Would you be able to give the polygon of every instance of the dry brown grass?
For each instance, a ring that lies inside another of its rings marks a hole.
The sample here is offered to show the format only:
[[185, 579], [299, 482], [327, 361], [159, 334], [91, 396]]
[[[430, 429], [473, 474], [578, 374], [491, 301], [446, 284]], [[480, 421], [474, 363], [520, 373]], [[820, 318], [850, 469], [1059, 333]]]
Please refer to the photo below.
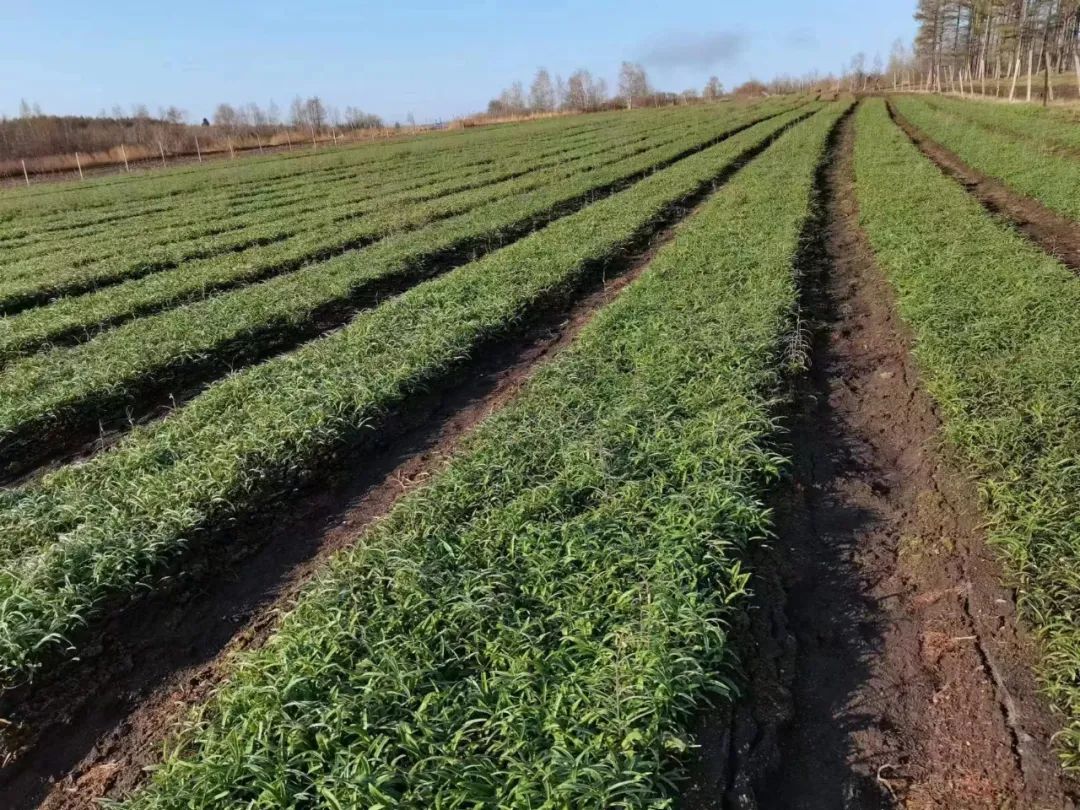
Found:
[[[254, 135], [234, 138], [220, 137], [199, 139], [199, 149], [203, 157], [216, 157], [257, 153], [265, 149], [282, 149], [357, 143], [393, 139], [420, 134], [431, 129], [419, 127], [397, 129], [385, 127], [359, 130], [334, 131], [319, 133], [313, 140], [310, 134], [291, 130], [282, 130], [261, 138]], [[77, 173], [80, 164], [83, 172], [108, 168], [123, 169], [125, 151], [129, 166], [145, 168], [161, 162], [161, 152], [156, 146], [125, 144], [122, 149], [120, 144], [105, 151], [83, 152], [53, 155], [25, 159], [25, 165], [31, 181], [52, 175], [69, 175]], [[0, 178], [23, 178], [23, 165], [21, 159], [0, 160]], [[183, 150], [165, 150], [166, 164], [176, 160], [188, 160], [196, 158], [198, 154], [192, 142], [191, 148]]]

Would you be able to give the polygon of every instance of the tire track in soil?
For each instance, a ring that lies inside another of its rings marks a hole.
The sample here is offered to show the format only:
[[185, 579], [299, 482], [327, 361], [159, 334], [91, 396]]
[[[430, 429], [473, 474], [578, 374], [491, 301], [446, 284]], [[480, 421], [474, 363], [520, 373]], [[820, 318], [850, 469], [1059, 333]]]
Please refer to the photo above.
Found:
[[1002, 586], [1001, 573], [985, 543], [984, 521], [973, 484], [958, 472], [941, 444], [941, 419], [921, 384], [910, 350], [912, 338], [895, 309], [893, 291], [877, 266], [858, 219], [852, 160], [854, 121], [843, 120], [819, 174], [820, 214], [808, 224], [801, 279], [803, 312], [810, 334], [811, 370], [795, 382], [788, 422], [792, 475], [774, 500], [777, 538], [755, 556], [755, 609], [741, 632], [749, 695], [730, 717], [714, 710], [701, 720], [701, 752], [682, 806], [690, 810], [835, 810], [959, 808], [1074, 809], [1078, 786], [1064, 780], [1050, 745], [1057, 726], [1038, 695], [1032, 669], [1033, 647], [1017, 625], [1014, 594]]
[[102, 797], [115, 799], [133, 791], [160, 757], [164, 742], [190, 709], [207, 699], [226, 675], [231, 657], [263, 645], [306, 584], [332, 554], [361, 540], [364, 530], [389, 512], [398, 499], [437, 473], [476, 427], [511, 400], [544, 364], [573, 340], [589, 320], [646, 270], [656, 253], [719, 188], [785, 132], [808, 116], [802, 116], [724, 166], [716, 177], [657, 221], [632, 252], [597, 268], [587, 285], [573, 301], [534, 313], [516, 337], [508, 337], [478, 353], [480, 359], [394, 416], [380, 444], [347, 452], [331, 462], [341, 473], [281, 497], [290, 509], [257, 514], [227, 533], [228, 542], [215, 544], [181, 576], [112, 614], [95, 632], [80, 661], [67, 662], [34, 685], [0, 697], [0, 763], [0, 805], [11, 810], [91, 810]]
[[918, 149], [945, 174], [957, 182], [976, 199], [998, 220], [1004, 220], [1032, 242], [1080, 275], [1080, 224], [1053, 211], [1036, 200], [1018, 193], [1000, 181], [982, 173], [968, 165], [956, 154], [927, 136], [917, 127], [901, 115], [890, 101], [886, 103], [890, 116]]

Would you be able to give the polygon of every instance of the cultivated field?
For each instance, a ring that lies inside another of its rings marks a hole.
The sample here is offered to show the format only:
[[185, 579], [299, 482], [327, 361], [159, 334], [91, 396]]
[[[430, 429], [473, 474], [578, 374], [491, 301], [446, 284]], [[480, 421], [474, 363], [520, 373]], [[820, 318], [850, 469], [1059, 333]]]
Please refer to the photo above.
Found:
[[838, 807], [841, 794], [866, 807], [1066, 807], [1080, 759], [1080, 415], [1080, 126], [1051, 112], [942, 97], [782, 98], [577, 116], [4, 193], [0, 198], [0, 571], [0, 803], [7, 807], [90, 808], [103, 797], [125, 808]]

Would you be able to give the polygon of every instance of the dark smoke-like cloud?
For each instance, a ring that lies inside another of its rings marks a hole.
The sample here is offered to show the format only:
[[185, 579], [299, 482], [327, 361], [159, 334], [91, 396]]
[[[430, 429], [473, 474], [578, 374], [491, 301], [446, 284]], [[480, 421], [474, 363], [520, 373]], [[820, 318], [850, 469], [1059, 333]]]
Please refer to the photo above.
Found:
[[638, 60], [649, 66], [661, 68], [688, 68], [703, 70], [716, 66], [735, 62], [748, 49], [749, 41], [745, 35], [734, 32], [718, 32], [714, 33], [672, 33], [660, 36], [645, 44]]

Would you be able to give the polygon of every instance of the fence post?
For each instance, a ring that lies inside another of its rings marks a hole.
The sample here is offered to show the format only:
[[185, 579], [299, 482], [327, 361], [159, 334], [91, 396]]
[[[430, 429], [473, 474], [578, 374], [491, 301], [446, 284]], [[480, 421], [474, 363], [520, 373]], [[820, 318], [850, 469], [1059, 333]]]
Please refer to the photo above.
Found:
[[121, 144], [121, 150], [126, 172], [130, 172], [130, 169], [125, 147], [124, 144]]
[[163, 167], [166, 166], [166, 160], [165, 155], [162, 143], [159, 139], [158, 143]]
[[198, 160], [201, 164], [202, 161], [201, 150], [198, 140], [197, 135], [195, 138], [195, 143], [197, 154]]
[[24, 174], [24, 178], [28, 188], [30, 185], [25, 159], [22, 159], [21, 161]]
[[76, 161], [79, 175], [81, 180], [85, 179], [84, 178], [83, 172], [81, 167], [81, 163], [78, 150], [75, 154]]

